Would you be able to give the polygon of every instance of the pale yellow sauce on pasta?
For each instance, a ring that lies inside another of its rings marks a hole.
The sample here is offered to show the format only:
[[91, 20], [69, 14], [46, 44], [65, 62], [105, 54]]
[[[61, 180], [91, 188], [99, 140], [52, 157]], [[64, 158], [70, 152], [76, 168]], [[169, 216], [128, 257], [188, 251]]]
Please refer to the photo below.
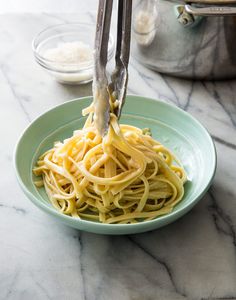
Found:
[[186, 175], [183, 168], [171, 152], [161, 144], [140, 129], [129, 125], [119, 125], [116, 116], [111, 112], [108, 132], [103, 138], [99, 135], [93, 121], [94, 107], [93, 105], [84, 110], [84, 114], [89, 114], [83, 129], [75, 131], [72, 137], [67, 139], [62, 142], [58, 142], [38, 159], [37, 165], [33, 170], [35, 175], [42, 176], [42, 180], [34, 182], [39, 188], [43, 185], [53, 206], [62, 213], [72, 217], [93, 220], [108, 224], [129, 223], [151, 220], [157, 217], [171, 212], [176, 204], [180, 202], [184, 194], [184, 184], [186, 180]]

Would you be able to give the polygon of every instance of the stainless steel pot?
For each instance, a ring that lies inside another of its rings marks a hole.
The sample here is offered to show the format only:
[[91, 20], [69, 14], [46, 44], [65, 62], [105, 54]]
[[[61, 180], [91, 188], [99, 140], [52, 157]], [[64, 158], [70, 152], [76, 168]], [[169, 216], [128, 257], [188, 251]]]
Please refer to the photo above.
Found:
[[154, 0], [142, 0], [134, 2], [133, 15], [133, 31], [132, 52], [133, 56], [148, 67], [157, 71], [180, 77], [198, 79], [217, 79], [236, 78], [236, 0], [194, 0], [188, 1]]

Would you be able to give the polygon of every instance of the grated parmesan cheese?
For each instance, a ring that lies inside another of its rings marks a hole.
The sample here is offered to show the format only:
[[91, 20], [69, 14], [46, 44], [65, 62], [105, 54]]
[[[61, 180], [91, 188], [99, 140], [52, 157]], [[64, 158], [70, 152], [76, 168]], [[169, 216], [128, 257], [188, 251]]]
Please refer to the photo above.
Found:
[[74, 42], [61, 43], [55, 48], [47, 49], [44, 54], [45, 58], [59, 63], [78, 64], [83, 64], [87, 63], [88, 65], [92, 63], [93, 57], [93, 52], [89, 45], [79, 41]]
[[56, 80], [61, 83], [75, 84], [86, 83], [92, 80], [93, 76], [93, 51], [90, 46], [80, 41], [76, 41], [72, 42], [67, 42], [58, 44], [58, 46], [54, 48], [48, 49], [44, 52], [43, 56], [48, 60], [47, 64], [51, 66], [50, 73], [55, 76]]

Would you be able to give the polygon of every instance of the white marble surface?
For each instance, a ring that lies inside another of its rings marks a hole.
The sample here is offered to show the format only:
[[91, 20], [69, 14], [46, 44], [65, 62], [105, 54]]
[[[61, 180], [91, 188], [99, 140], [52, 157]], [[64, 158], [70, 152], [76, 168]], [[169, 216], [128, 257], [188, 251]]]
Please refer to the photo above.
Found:
[[46, 12], [63, 13], [61, 12], [71, 13], [84, 11], [88, 11], [90, 9], [96, 9], [98, 1], [96, 0], [85, 0], [87, 1], [79, 0], [43, 0], [37, 1], [39, 0], [22, 0], [18, 1], [12, 0], [0, 0], [1, 13], [23, 13], [28, 12], [32, 13], [32, 12], [36, 13], [41, 12]]
[[176, 222], [164, 228], [147, 233], [129, 236], [101, 236], [77, 231], [57, 223], [35, 207], [31, 203], [23, 194], [16, 181], [13, 166], [13, 149], [22, 130], [36, 117], [53, 106], [73, 98], [91, 94], [91, 86], [71, 87], [59, 85], [34, 62], [31, 50], [31, 41], [35, 34], [46, 26], [72, 20], [91, 20], [94, 16], [90, 13], [83, 16], [47, 14], [4, 14], [0, 16], [0, 101], [1, 105], [0, 114], [0, 177], [0, 239], [0, 299], [19, 300], [63, 299], [74, 300], [98, 300], [122, 299], [126, 300], [199, 299], [236, 299], [236, 137], [236, 81], [214, 82], [193, 82], [160, 75], [141, 66], [131, 58], [130, 71], [129, 92], [157, 98], [175, 104], [189, 112], [205, 125], [216, 141], [218, 157], [218, 168], [213, 184], [208, 193], [191, 212]]

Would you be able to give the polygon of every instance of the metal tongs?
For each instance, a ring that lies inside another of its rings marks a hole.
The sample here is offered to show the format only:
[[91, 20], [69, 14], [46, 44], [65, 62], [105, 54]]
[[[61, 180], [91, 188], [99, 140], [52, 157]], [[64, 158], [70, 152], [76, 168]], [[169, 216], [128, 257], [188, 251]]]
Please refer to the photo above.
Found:
[[117, 34], [116, 48], [115, 61], [116, 65], [111, 77], [111, 82], [108, 82], [106, 74], [106, 68], [108, 56], [108, 46], [112, 12], [113, 0], [99, 0], [99, 6], [98, 10], [95, 43], [95, 69], [93, 83], [94, 107], [95, 110], [94, 115], [94, 119], [95, 125], [99, 133], [103, 136], [107, 133], [110, 119], [110, 106], [109, 99], [110, 95], [116, 99], [118, 104], [114, 111], [114, 112], [119, 119], [121, 113], [122, 107], [124, 103], [126, 94], [128, 79], [128, 66], [130, 50], [131, 23], [132, 5], [132, 0], [118, 0]]

